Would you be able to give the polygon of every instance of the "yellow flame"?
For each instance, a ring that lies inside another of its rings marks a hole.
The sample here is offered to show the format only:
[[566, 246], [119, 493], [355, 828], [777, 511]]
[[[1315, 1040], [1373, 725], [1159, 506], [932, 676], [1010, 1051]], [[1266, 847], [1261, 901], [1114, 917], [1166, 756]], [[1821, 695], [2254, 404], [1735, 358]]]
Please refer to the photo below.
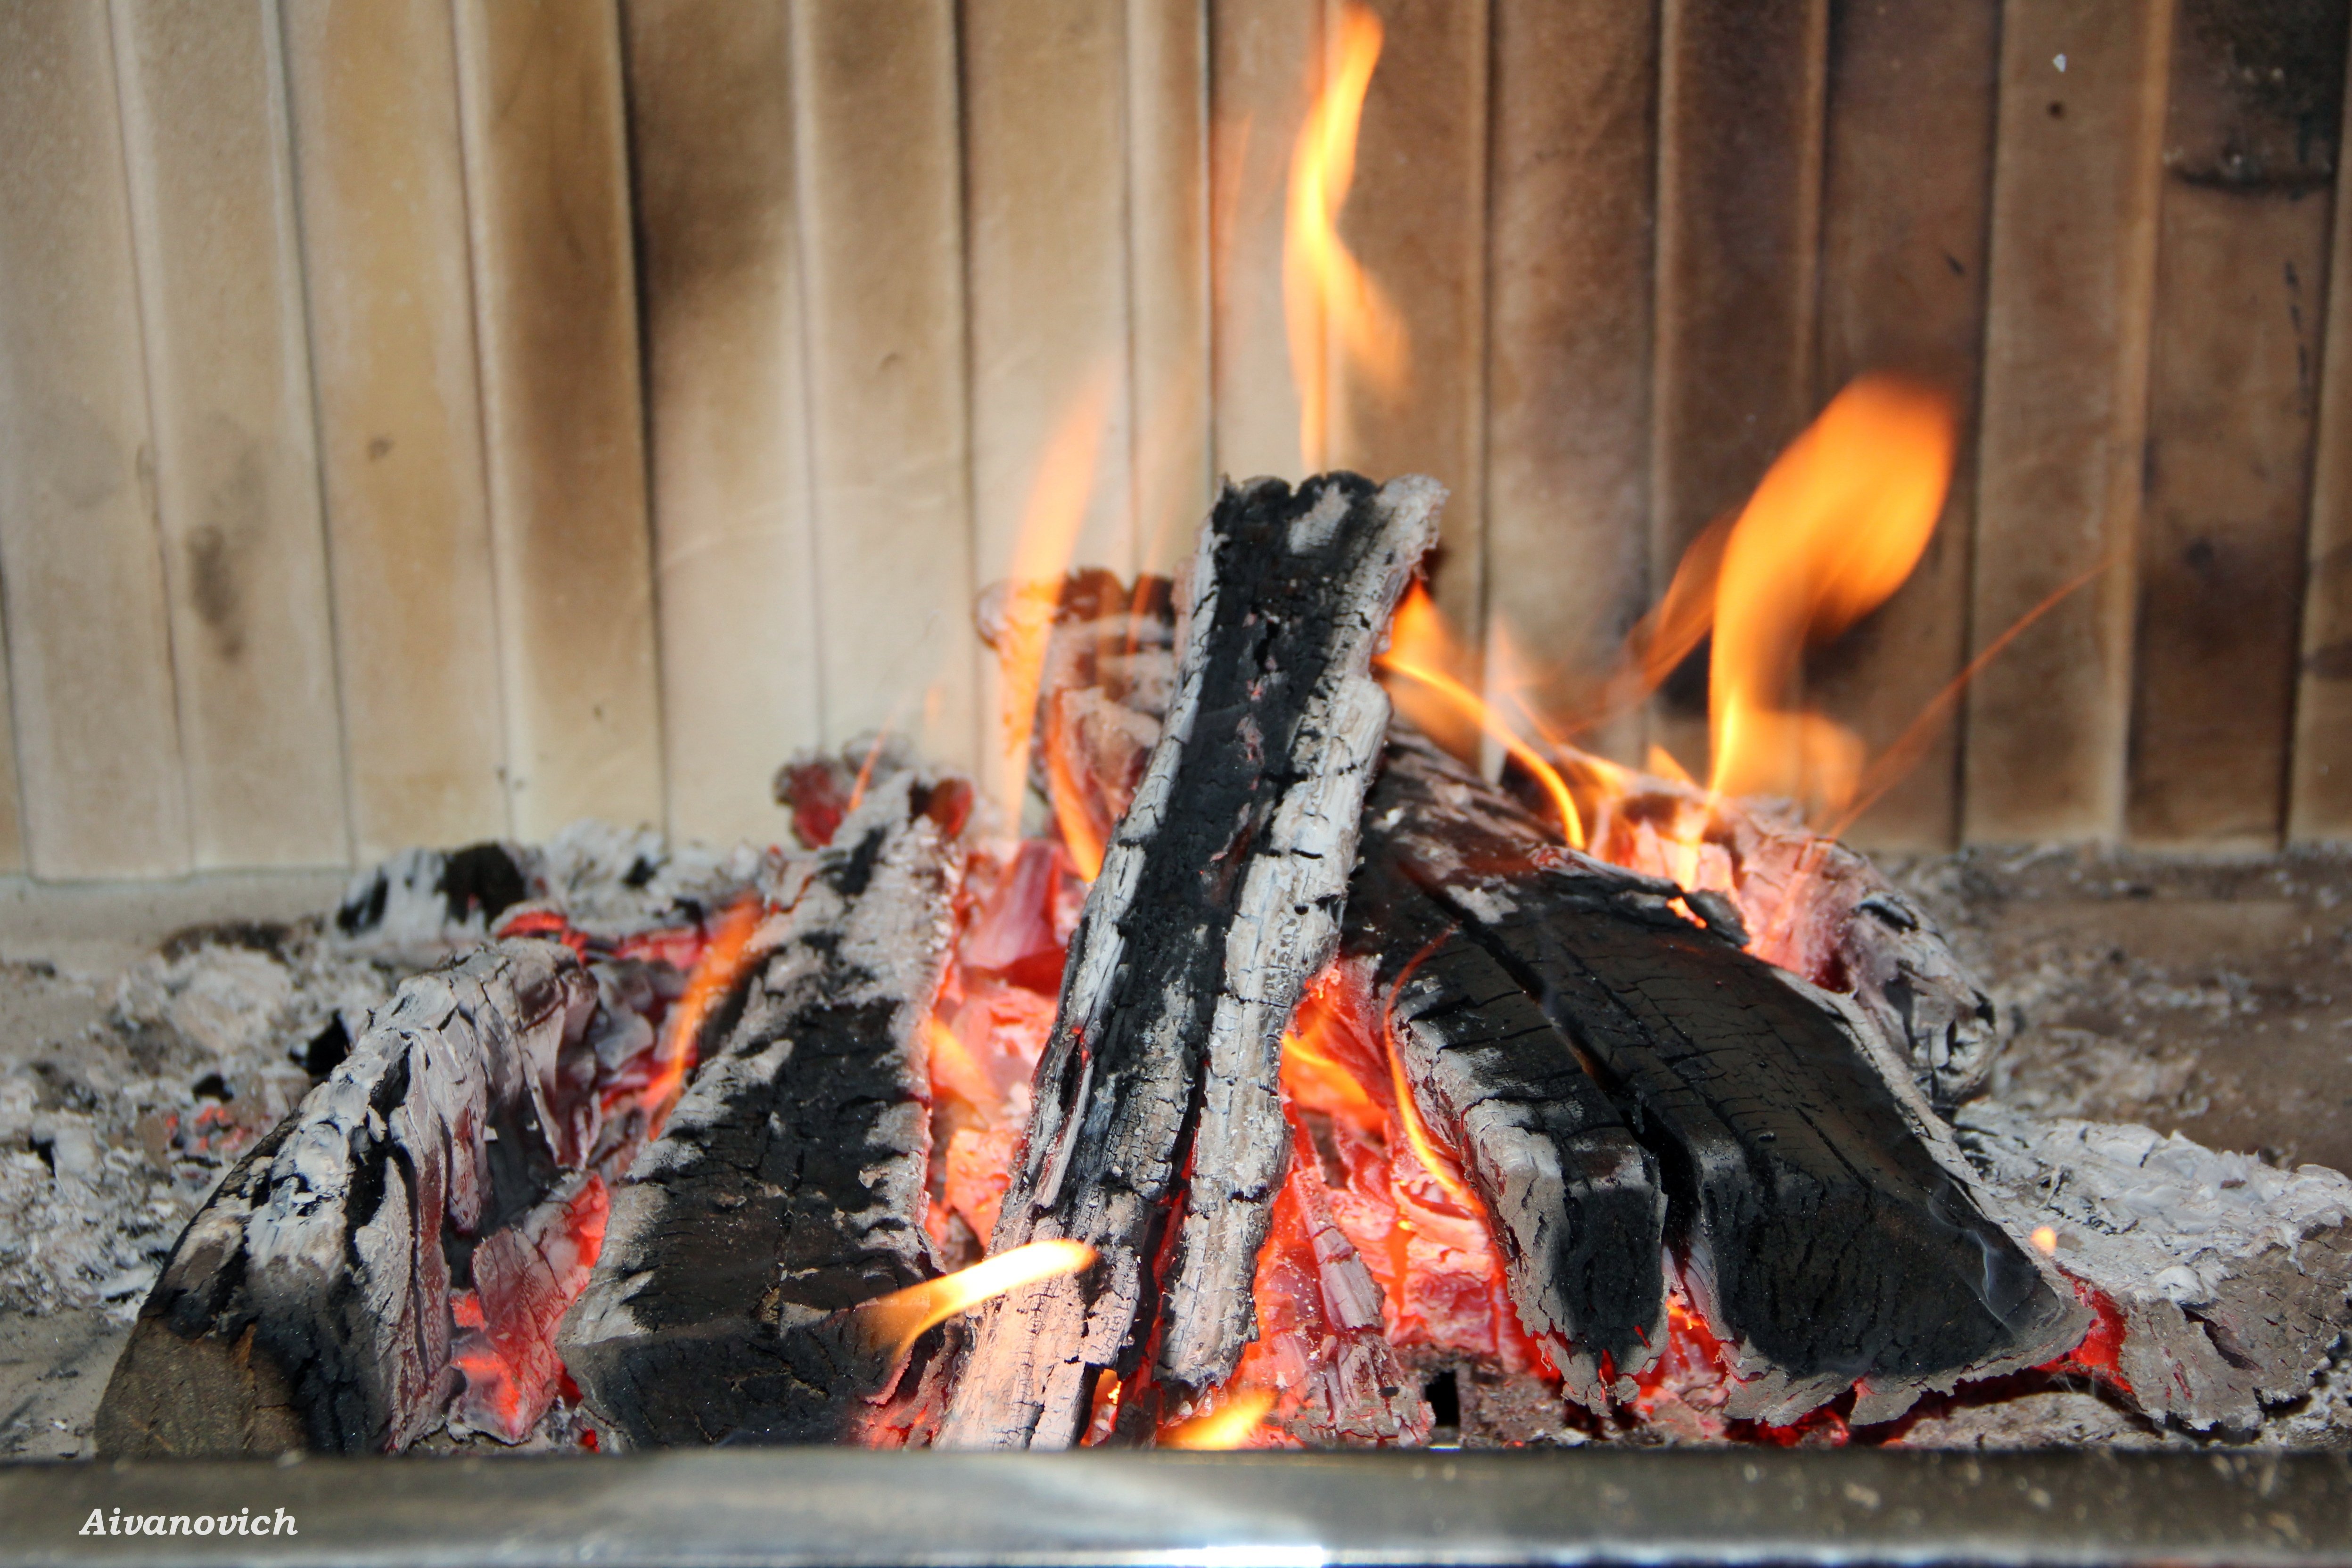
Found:
[[2035, 1228], [2031, 1233], [2030, 1239], [2034, 1248], [2045, 1255], [2054, 1255], [2058, 1246], [2058, 1239], [2054, 1228], [2045, 1225]]
[[1047, 438], [1025, 500], [1011, 567], [1007, 643], [999, 650], [1003, 692], [1002, 750], [994, 761], [992, 787], [997, 804], [1017, 821], [1027, 773], [1028, 755], [1056, 599], [1086, 518], [1114, 384], [1108, 365], [1097, 368], [1063, 413]]
[[1791, 708], [1803, 647], [1838, 634], [1894, 594], [1919, 561], [1940, 515], [1954, 457], [1956, 431], [1948, 399], [1930, 389], [1890, 376], [1866, 376], [1848, 385], [1773, 465], [1725, 541], [1716, 588], [1709, 685], [1713, 790], [1719, 794], [1783, 794], [1843, 804], [1859, 782], [1863, 752], [1859, 737], [1819, 715]]
[[1330, 373], [1326, 337], [1336, 340], [1349, 366], [1381, 390], [1391, 393], [1403, 385], [1409, 357], [1405, 330], [1394, 308], [1339, 237], [1335, 225], [1351, 187], [1362, 105], [1382, 47], [1383, 31], [1378, 19], [1361, 5], [1349, 5], [1341, 14], [1328, 78], [1300, 130], [1291, 161], [1283, 270], [1286, 320], [1292, 369], [1300, 394], [1300, 449], [1303, 469], [1310, 474], [1326, 466], [1329, 444]]
[[1092, 1264], [1097, 1252], [1086, 1243], [1065, 1239], [1032, 1242], [952, 1273], [895, 1291], [860, 1305], [856, 1311], [873, 1337], [894, 1347], [894, 1356], [903, 1358], [924, 1332], [950, 1317], [997, 1296], [1044, 1281], [1081, 1271]]
[[[1425, 590], [1417, 582], [1399, 607], [1389, 650], [1376, 658], [1376, 665], [1418, 684], [1447, 707], [1495, 739], [1515, 759], [1540, 782], [1551, 801], [1568, 843], [1582, 849], [1586, 836], [1578, 806], [1558, 769], [1496, 715], [1490, 704], [1435, 662], [1454, 644]], [[1399, 699], [1410, 716], [1419, 717], [1412, 703]]]
[[1159, 1447], [1194, 1450], [1221, 1450], [1235, 1448], [1246, 1441], [1276, 1403], [1276, 1396], [1273, 1390], [1255, 1387], [1237, 1390], [1216, 1410], [1183, 1422], [1161, 1433], [1157, 1439]]

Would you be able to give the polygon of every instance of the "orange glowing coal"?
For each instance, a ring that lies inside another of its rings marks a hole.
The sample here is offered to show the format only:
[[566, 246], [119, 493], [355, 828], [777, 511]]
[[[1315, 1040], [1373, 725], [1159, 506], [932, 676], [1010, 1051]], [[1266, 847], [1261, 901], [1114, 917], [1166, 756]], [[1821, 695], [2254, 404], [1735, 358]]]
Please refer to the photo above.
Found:
[[1406, 333], [1396, 309], [1339, 237], [1336, 225], [1351, 186], [1362, 107], [1382, 46], [1383, 31], [1376, 16], [1358, 4], [1342, 10], [1326, 78], [1295, 142], [1290, 169], [1283, 271], [1286, 323], [1292, 371], [1300, 394], [1300, 449], [1303, 472], [1314, 473], [1326, 467], [1329, 450], [1333, 344], [1350, 372], [1391, 395], [1402, 387], [1410, 362]]
[[1794, 707], [1803, 650], [1837, 635], [1887, 600], [1910, 574], [1929, 541], [1943, 505], [1955, 454], [1956, 426], [1948, 400], [1931, 389], [1891, 376], [1873, 375], [1852, 382], [1775, 462], [1725, 539], [1715, 590], [1709, 687], [1712, 790], [1720, 795], [1771, 794], [1842, 806], [1853, 796], [1864, 758], [1860, 738], [1823, 716]]
[[687, 1078], [695, 1066], [701, 1029], [714, 1005], [730, 990], [753, 956], [751, 941], [760, 923], [761, 908], [758, 898], [747, 894], [720, 914], [690, 974], [685, 992], [665, 1019], [653, 1076], [642, 1097], [648, 1113], [648, 1139], [657, 1136]]
[[1239, 1448], [1250, 1438], [1276, 1401], [1276, 1391], [1261, 1387], [1235, 1389], [1216, 1410], [1184, 1421], [1160, 1432], [1156, 1439], [1159, 1447], [1191, 1450], [1221, 1450]]
[[894, 1358], [903, 1358], [924, 1333], [949, 1318], [1016, 1289], [1083, 1270], [1095, 1261], [1095, 1248], [1069, 1239], [1031, 1242], [962, 1270], [875, 1299], [855, 1309], [865, 1329], [877, 1343], [891, 1347]]

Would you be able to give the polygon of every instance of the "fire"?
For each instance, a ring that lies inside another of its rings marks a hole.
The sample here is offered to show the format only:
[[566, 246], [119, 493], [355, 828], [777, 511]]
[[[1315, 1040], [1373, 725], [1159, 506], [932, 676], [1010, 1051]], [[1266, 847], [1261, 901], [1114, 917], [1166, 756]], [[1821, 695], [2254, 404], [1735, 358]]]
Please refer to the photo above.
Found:
[[1404, 1071], [1402, 1049], [1390, 1010], [1395, 994], [1402, 991], [1413, 972], [1439, 943], [1433, 941], [1406, 965], [1381, 1011], [1381, 1030], [1399, 1123], [1413, 1155], [1465, 1216], [1484, 1216], [1484, 1207], [1462, 1179], [1458, 1157], [1437, 1143], [1423, 1121]]
[[1097, 1255], [1094, 1247], [1069, 1239], [1032, 1242], [957, 1271], [869, 1301], [855, 1309], [874, 1338], [893, 1347], [893, 1356], [903, 1358], [925, 1332], [950, 1318], [993, 1298], [1044, 1281], [1076, 1273], [1092, 1265]]
[[648, 1138], [656, 1136], [695, 1062], [701, 1029], [713, 1005], [732, 988], [753, 956], [751, 943], [762, 911], [758, 898], [746, 894], [721, 914], [690, 976], [684, 994], [666, 1019], [654, 1074], [642, 1097], [649, 1116]]
[[1240, 1448], [1253, 1436], [1277, 1399], [1275, 1390], [1260, 1387], [1236, 1389], [1217, 1410], [1187, 1420], [1160, 1433], [1157, 1440], [1159, 1447], [1194, 1450], [1221, 1450]]
[[1341, 12], [1327, 78], [1300, 130], [1291, 160], [1283, 272], [1285, 308], [1291, 366], [1300, 396], [1300, 449], [1303, 470], [1311, 474], [1328, 465], [1332, 358], [1326, 346], [1335, 339], [1349, 367], [1386, 393], [1402, 387], [1409, 362], [1408, 338], [1398, 312], [1338, 235], [1336, 222], [1351, 187], [1362, 105], [1382, 47], [1383, 29], [1366, 7], [1351, 4]]
[[1047, 439], [1024, 503], [1010, 570], [1009, 638], [998, 659], [1003, 683], [1002, 748], [993, 762], [992, 798], [1017, 822], [1026, 781], [1030, 747], [1058, 589], [1072, 558], [1092, 491], [1114, 383], [1107, 366], [1097, 370], [1063, 413]]
[[1427, 695], [1417, 698], [1398, 694], [1394, 700], [1425, 730], [1441, 738], [1461, 719], [1492, 737], [1540, 783], [1549, 797], [1566, 840], [1580, 849], [1585, 838], [1581, 817], [1571, 792], [1558, 768], [1498, 716], [1493, 706], [1448, 670], [1465, 662], [1424, 586], [1414, 583], [1392, 621], [1390, 649], [1376, 659], [1377, 667], [1402, 676]]
[[1860, 737], [1822, 716], [1791, 707], [1804, 647], [1837, 635], [1894, 594], [1923, 555], [1941, 511], [1958, 439], [1949, 401], [1937, 392], [1896, 378], [1868, 375], [1848, 385], [1772, 465], [1724, 541], [1715, 591], [1709, 687], [1712, 790], [1717, 794], [1781, 794], [1841, 807], [1852, 798], [1862, 776]]

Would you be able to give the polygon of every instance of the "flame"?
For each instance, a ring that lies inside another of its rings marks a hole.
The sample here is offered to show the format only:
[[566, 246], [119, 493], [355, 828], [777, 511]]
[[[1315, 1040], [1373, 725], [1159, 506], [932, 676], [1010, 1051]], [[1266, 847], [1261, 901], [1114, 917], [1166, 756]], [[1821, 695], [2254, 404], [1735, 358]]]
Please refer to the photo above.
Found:
[[[1581, 849], [1586, 839], [1581, 817], [1573, 797], [1557, 768], [1496, 715], [1492, 706], [1437, 663], [1457, 645], [1444, 630], [1441, 615], [1424, 588], [1416, 581], [1399, 609], [1392, 627], [1390, 650], [1374, 660], [1379, 667], [1403, 676], [1425, 689], [1444, 708], [1465, 718], [1494, 739], [1539, 782], [1549, 797], [1568, 843]], [[1419, 723], [1421, 715], [1413, 705], [1400, 696], [1399, 705]]]
[[1000, 1097], [992, 1079], [956, 1031], [934, 1012], [926, 1015], [921, 1024], [929, 1060], [929, 1073], [932, 1082], [983, 1113], [994, 1109]]
[[1276, 1392], [1260, 1386], [1237, 1390], [1215, 1411], [1186, 1420], [1162, 1432], [1157, 1438], [1159, 1447], [1193, 1450], [1220, 1450], [1239, 1448], [1249, 1438], [1276, 1403]]
[[1072, 774], [1061, 730], [1064, 720], [1060, 705], [1049, 700], [1046, 706], [1047, 732], [1044, 752], [1049, 800], [1065, 845], [1080, 878], [1090, 884], [1099, 874], [1107, 852], [1107, 836], [1097, 821], [1088, 792]]
[[2054, 1228], [2046, 1225], [2035, 1228], [2031, 1233], [2030, 1239], [2032, 1246], [2046, 1256], [2054, 1255], [2058, 1247], [2058, 1239]]
[[1410, 358], [1405, 329], [1393, 306], [1339, 237], [1335, 225], [1352, 183], [1358, 134], [1364, 99], [1382, 47], [1382, 26], [1364, 5], [1350, 4], [1341, 13], [1327, 78], [1300, 130], [1291, 160], [1283, 270], [1286, 321], [1293, 375], [1300, 392], [1300, 449], [1303, 470], [1311, 474], [1325, 467], [1329, 445], [1330, 371], [1326, 340], [1335, 338], [1348, 363], [1381, 391], [1392, 393], [1402, 387]]
[[995, 1297], [1037, 1282], [1078, 1272], [1094, 1263], [1096, 1249], [1070, 1239], [1031, 1242], [962, 1270], [876, 1298], [856, 1309], [868, 1333], [893, 1348], [894, 1358], [903, 1358], [925, 1332], [950, 1318]]
[[1942, 507], [1955, 454], [1956, 428], [1948, 400], [1933, 390], [1893, 377], [1874, 375], [1851, 382], [1771, 466], [1723, 544], [1715, 593], [1709, 690], [1713, 759], [1710, 789], [1717, 794], [1780, 794], [1844, 804], [1860, 782], [1862, 752], [1860, 738], [1823, 716], [1790, 708], [1805, 644], [1835, 636], [1893, 595], [1925, 551]]
[[992, 796], [1012, 820], [1017, 821], [1027, 772], [1029, 749], [1058, 591], [1085, 521], [1114, 387], [1110, 365], [1098, 366], [1062, 413], [1045, 443], [1029, 488], [1016, 536], [1009, 580], [1008, 633], [998, 660], [1003, 684], [1003, 747], [995, 761]]
[[746, 894], [719, 915], [678, 1002], [664, 1020], [663, 1039], [657, 1050], [654, 1071], [641, 1102], [649, 1109], [647, 1138], [656, 1137], [696, 1060], [701, 1029], [713, 1005], [731, 988], [752, 956], [751, 939], [759, 925], [762, 907], [756, 897]]
[[1433, 939], [1404, 966], [1381, 1009], [1381, 1033], [1387, 1059], [1399, 1120], [1412, 1151], [1440, 1186], [1467, 1216], [1484, 1216], [1484, 1206], [1463, 1180], [1456, 1156], [1438, 1144], [1423, 1120], [1404, 1070], [1401, 1047], [1392, 1020], [1393, 998], [1401, 993], [1415, 970], [1444, 938]]

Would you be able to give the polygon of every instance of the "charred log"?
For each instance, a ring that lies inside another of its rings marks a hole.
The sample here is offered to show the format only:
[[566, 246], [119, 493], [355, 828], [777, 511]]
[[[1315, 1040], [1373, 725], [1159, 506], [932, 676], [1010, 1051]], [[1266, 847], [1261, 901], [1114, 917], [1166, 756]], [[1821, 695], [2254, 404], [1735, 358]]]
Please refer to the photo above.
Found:
[[1332, 954], [1360, 807], [1388, 712], [1368, 664], [1409, 575], [1432, 541], [1442, 491], [1428, 480], [1402, 479], [1381, 488], [1344, 473], [1290, 486], [1270, 479], [1225, 489], [1203, 531], [1192, 571], [1175, 694], [1148, 765], [1113, 839], [1071, 947], [1055, 1027], [1039, 1067], [1035, 1104], [992, 1249], [1061, 1236], [1097, 1247], [1096, 1268], [993, 1302], [983, 1312], [940, 1440], [968, 1447], [1065, 1447], [1076, 1440], [1102, 1372], [1133, 1375], [1156, 1340], [1152, 1378], [1189, 1392], [1223, 1382], [1253, 1331], [1249, 1283], [1290, 1143], [1278, 1093], [1279, 1036], [1306, 984]]
[[1575, 1048], [1496, 957], [1448, 910], [1411, 879], [1395, 848], [1419, 831], [1446, 831], [1423, 801], [1405, 806], [1411, 819], [1392, 817], [1401, 790], [1376, 787], [1365, 857], [1349, 887], [1347, 950], [1371, 964], [1402, 1068], [1424, 1119], [1458, 1145], [1463, 1169], [1487, 1210], [1508, 1268], [1514, 1307], [1526, 1332], [1547, 1341], [1569, 1395], [1597, 1409], [1633, 1392], [1620, 1377], [1643, 1369], [1666, 1341], [1663, 1258], [1666, 1199], [1656, 1162], [1580, 1062]]
[[860, 1330], [851, 1308], [938, 1272], [922, 1225], [929, 1147], [927, 1048], [919, 1029], [945, 962], [968, 787], [903, 772], [869, 795], [753, 940], [764, 950], [745, 985], [706, 1030], [717, 1042], [661, 1133], [619, 1185], [594, 1275], [562, 1324], [558, 1346], [593, 1410], [637, 1445], [854, 1440], [894, 1375], [890, 1356]]
[[1670, 1231], [1704, 1312], [1732, 1345], [1741, 1384], [1733, 1414], [1785, 1423], [1859, 1381], [1867, 1386], [1861, 1419], [1891, 1418], [1925, 1390], [2047, 1361], [2079, 1339], [2085, 1317], [1980, 1207], [1969, 1167], [1952, 1151], [1935, 1158], [1921, 1113], [1881, 1071], [1862, 1021], [1829, 995], [1748, 955], [1719, 929], [1728, 912], [1710, 900], [1549, 845], [1533, 818], [1422, 742], [1395, 742], [1367, 812], [1366, 864], [1392, 866], [1444, 908], [1575, 1045], [1582, 1063], [1658, 1161], [1670, 1194]]
[[[504, 941], [440, 971], [407, 981], [325, 1082], [247, 1155], [187, 1228], [143, 1310], [98, 1414], [100, 1448], [121, 1455], [215, 1456], [299, 1448], [347, 1453], [399, 1450], [440, 1423], [462, 1376], [452, 1356], [452, 1291], [475, 1284], [478, 1258], [496, 1256], [510, 1226], [527, 1226], [561, 1182], [591, 1183], [630, 1153], [636, 1123], [607, 1123], [594, 1092], [596, 987], [571, 951], [550, 942]], [[520, 1392], [543, 1406], [544, 1387]]]

